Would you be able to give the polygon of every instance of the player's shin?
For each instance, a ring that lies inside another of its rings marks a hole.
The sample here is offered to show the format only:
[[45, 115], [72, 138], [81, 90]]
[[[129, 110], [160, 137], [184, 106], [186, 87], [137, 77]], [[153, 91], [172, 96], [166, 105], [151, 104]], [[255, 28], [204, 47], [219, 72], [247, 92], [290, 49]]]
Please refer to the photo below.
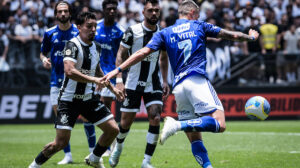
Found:
[[41, 165], [47, 161], [50, 157], [49, 158], [45, 156], [41, 151], [35, 159], [33, 163], [31, 164], [36, 164]]
[[150, 161], [154, 152], [156, 148], [157, 143], [159, 136], [159, 131], [160, 127], [159, 125], [157, 126], [153, 126], [149, 125], [149, 127], [147, 135], [147, 143], [144, 157], [143, 164], [146, 163], [150, 163]]
[[94, 150], [93, 151], [90, 156], [90, 160], [93, 162], [99, 162], [100, 158], [107, 149], [109, 147], [103, 146], [102, 146], [97, 143]]
[[204, 168], [212, 168], [210, 161], [208, 157], [208, 154], [206, 149], [202, 141], [200, 140], [196, 140], [198, 141], [193, 141], [191, 144], [192, 152], [197, 162]]
[[84, 122], [84, 128], [88, 142], [89, 147], [89, 151], [92, 152], [94, 150], [96, 143], [96, 139], [95, 128], [93, 124], [88, 122]]
[[191, 131], [208, 132], [219, 132], [219, 130], [220, 126], [218, 121], [212, 117], [208, 116], [205, 116], [195, 119], [183, 121], [180, 121], [181, 125], [181, 130], [188, 131], [188, 132]]
[[128, 134], [130, 129], [124, 129], [120, 126], [122, 125], [119, 125], [119, 131], [120, 129], [119, 133], [116, 138], [117, 142], [115, 147], [120, 148], [122, 145], [125, 139]]

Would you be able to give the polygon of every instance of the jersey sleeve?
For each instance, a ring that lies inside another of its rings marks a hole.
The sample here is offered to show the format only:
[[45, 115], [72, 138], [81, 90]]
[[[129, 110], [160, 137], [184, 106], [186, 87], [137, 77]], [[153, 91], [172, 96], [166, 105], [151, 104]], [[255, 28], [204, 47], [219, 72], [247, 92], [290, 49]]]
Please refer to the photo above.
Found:
[[217, 37], [217, 36], [221, 30], [221, 28], [212, 24], [204, 22], [203, 23], [203, 28], [205, 32], [206, 36], [211, 37]]
[[48, 32], [44, 33], [43, 42], [42, 40], [41, 48], [41, 52], [43, 55], [47, 55], [50, 51], [51, 49], [51, 38], [50, 38], [48, 33], [46, 33]]
[[128, 49], [131, 48], [131, 47], [133, 43], [133, 32], [131, 28], [129, 27], [125, 32], [123, 35], [123, 37], [121, 41], [121, 45]]
[[77, 48], [76, 44], [70, 41], [68, 41], [64, 49], [63, 54], [64, 56], [63, 61], [69, 60], [73, 62], [77, 63], [78, 52], [78, 48]]
[[160, 31], [153, 35], [152, 39], [150, 40], [146, 46], [147, 47], [156, 51], [159, 50], [165, 50], [164, 40], [162, 32], [164, 31]]

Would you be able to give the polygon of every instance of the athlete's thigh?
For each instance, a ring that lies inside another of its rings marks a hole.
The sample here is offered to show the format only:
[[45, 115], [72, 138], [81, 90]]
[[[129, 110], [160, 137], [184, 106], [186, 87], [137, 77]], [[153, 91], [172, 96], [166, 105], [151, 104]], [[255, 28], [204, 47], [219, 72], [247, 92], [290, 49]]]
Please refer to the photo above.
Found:
[[113, 118], [111, 118], [97, 125], [101, 130], [105, 132], [109, 132], [112, 128], [118, 129], [118, 126], [116, 122]]
[[121, 120], [120, 122], [123, 129], [129, 129], [134, 121], [136, 114], [136, 112], [121, 112]]
[[177, 104], [176, 111], [178, 114], [178, 119], [181, 120], [185, 120], [197, 118], [194, 113], [194, 110], [192, 105], [189, 101], [187, 97], [185, 92], [184, 87], [183, 80], [183, 82], [179, 84], [174, 88], [172, 93], [174, 94], [176, 103]]
[[133, 90], [126, 89], [127, 97], [126, 95], [125, 99], [122, 104], [120, 110], [122, 112], [135, 112], [135, 113], [140, 111], [140, 109], [142, 93], [138, 92], [137, 92]]
[[193, 106], [195, 113], [201, 115], [208, 114], [212, 113], [217, 110], [222, 110], [223, 112], [223, 107], [214, 89], [208, 80], [204, 77], [197, 75], [199, 76], [193, 76], [189, 77], [185, 86], [186, 91], [188, 95], [187, 97]]
[[76, 121], [79, 114], [77, 110], [76, 104], [72, 102], [63, 101], [59, 101], [58, 104], [56, 121], [55, 122], [55, 128], [57, 129], [61, 129], [72, 130], [72, 129], [74, 126]]
[[94, 125], [98, 125], [103, 123], [107, 121], [112, 118], [113, 118], [113, 116], [108, 108], [97, 98], [93, 98], [92, 100], [89, 100], [83, 103], [82, 104], [81, 109], [79, 113], [90, 122], [94, 124]]

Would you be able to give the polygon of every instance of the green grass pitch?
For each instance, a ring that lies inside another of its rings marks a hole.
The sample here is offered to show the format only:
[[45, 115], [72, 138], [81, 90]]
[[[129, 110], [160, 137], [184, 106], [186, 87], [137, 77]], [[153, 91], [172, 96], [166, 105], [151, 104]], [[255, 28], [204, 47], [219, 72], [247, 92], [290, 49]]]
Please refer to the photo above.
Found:
[[[215, 168], [300, 168], [300, 120], [295, 121], [264, 121], [260, 122], [248, 121], [235, 121], [227, 122], [227, 130], [224, 134], [203, 133], [203, 139], [209, 154], [210, 160]], [[41, 124], [37, 125], [0, 125], [0, 168], [22, 168], [27, 167], [41, 150], [45, 144], [53, 140], [55, 134], [55, 130], [51, 124]], [[183, 132], [177, 134], [169, 138], [163, 146], [159, 145], [157, 147], [152, 160], [152, 164], [157, 168], [193, 168], [200, 167], [196, 162], [192, 155], [190, 145]], [[121, 168], [136, 168], [140, 167], [143, 159], [146, 141], [146, 136], [148, 125], [146, 122], [135, 122], [125, 142], [125, 146], [118, 167]], [[83, 161], [84, 157], [88, 154], [88, 146], [82, 124], [77, 124], [72, 132], [71, 141], [71, 147], [74, 163], [75, 164], [58, 166], [56, 163], [62, 159], [64, 155], [62, 151], [55, 155], [42, 166], [46, 168], [63, 167], [87, 167]], [[105, 166], [109, 168], [108, 158], [104, 157]], [[99, 128], [97, 131], [97, 139], [101, 132]]]

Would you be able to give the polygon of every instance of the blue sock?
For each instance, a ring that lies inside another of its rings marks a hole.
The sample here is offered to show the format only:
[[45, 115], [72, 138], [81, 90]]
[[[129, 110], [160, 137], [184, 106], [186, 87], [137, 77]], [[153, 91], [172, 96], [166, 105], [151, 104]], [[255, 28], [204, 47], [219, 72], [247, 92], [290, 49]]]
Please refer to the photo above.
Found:
[[183, 130], [189, 132], [193, 131], [204, 132], [219, 132], [219, 126], [220, 128], [218, 121], [212, 117], [208, 116], [205, 116], [195, 119], [183, 121], [180, 121], [181, 125], [181, 130]]
[[203, 168], [208, 168], [206, 167], [211, 166], [210, 160], [209, 160], [207, 151], [202, 141], [200, 140], [196, 140], [198, 141], [193, 141], [191, 144], [192, 152], [196, 160]]
[[63, 149], [64, 151], [64, 153], [68, 153], [71, 152], [70, 143], [68, 143], [68, 145]]
[[96, 144], [96, 139], [95, 128], [93, 124], [92, 123], [84, 122], [84, 128], [88, 142], [89, 148], [94, 148]]

